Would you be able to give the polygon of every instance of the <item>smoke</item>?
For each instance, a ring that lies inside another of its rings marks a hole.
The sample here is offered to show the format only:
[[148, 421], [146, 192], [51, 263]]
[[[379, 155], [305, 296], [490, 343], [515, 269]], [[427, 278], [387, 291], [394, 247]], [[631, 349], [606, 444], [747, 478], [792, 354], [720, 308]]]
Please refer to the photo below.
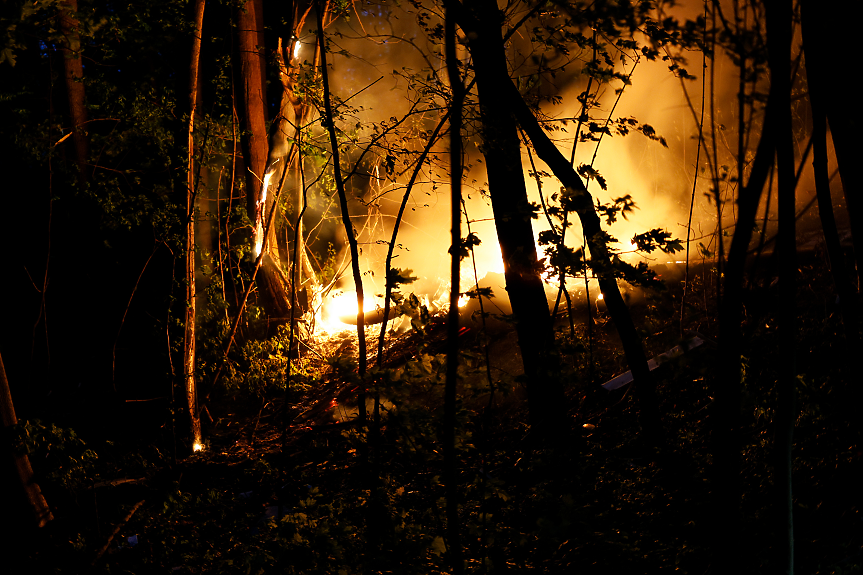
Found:
[[[602, 124], [606, 119], [635, 118], [640, 125], [647, 124], [668, 143], [666, 147], [634, 130], [627, 135], [604, 136], [598, 149], [593, 141], [579, 142], [574, 165], [591, 164], [605, 178], [608, 190], [601, 190], [595, 181], [588, 182], [590, 192], [601, 204], [629, 194], [638, 208], [606, 229], [620, 241], [614, 245], [630, 262], [642, 259], [659, 263], [683, 260], [683, 254], [635, 254], [630, 243], [631, 236], [659, 227], [686, 242], [690, 205], [694, 195], [692, 225], [693, 257], [699, 242], [716, 252], [717, 213], [709, 164], [727, 177], [719, 182], [722, 227], [728, 230], [725, 241], [729, 243], [735, 216], [739, 70], [721, 49], [703, 70], [701, 52], [691, 51], [684, 66], [695, 79], [682, 81], [668, 68], [669, 62], [641, 57], [619, 100], [615, 90], [623, 85], [616, 79], [603, 86], [591, 116]], [[436, 85], [432, 71], [441, 71], [440, 50], [426, 40], [413, 15], [394, 5], [390, 12], [373, 15], [361, 13], [327, 31], [333, 44], [333, 92], [356, 109], [349, 121], [359, 125], [402, 118], [418, 93], [409, 89], [408, 75], [425, 70], [429, 87]], [[394, 267], [413, 270], [418, 282], [403, 289], [433, 297], [447, 287], [449, 253], [449, 190], [447, 170], [439, 163], [425, 169], [410, 198], [395, 250]], [[383, 271], [387, 246], [407, 177], [405, 166], [397, 165], [394, 173], [405, 172], [399, 179], [383, 178], [380, 157], [375, 172], [358, 187], [366, 203], [352, 202], [352, 212], [362, 248], [361, 265], [368, 294], [381, 294], [385, 290]], [[485, 169], [476, 146], [478, 135], [467, 132], [465, 202], [470, 229], [482, 242], [475, 250], [478, 278], [503, 271], [491, 209], [488, 201]], [[581, 111], [577, 97], [588, 85], [582, 70], [591, 55], [582, 52], [544, 90], [559, 96], [559, 103], [543, 105], [543, 112], [553, 118], [573, 118]], [[757, 106], [755, 112], [745, 118], [749, 127], [747, 163], [751, 161], [759, 136], [763, 110]], [[530, 74], [531, 59], [517, 54], [528, 45], [516, 35], [510, 48], [511, 60], [524, 67], [513, 72], [524, 77]], [[570, 121], [555, 133], [560, 151], [569, 158], [575, 135], [575, 124]], [[523, 147], [523, 168], [530, 202], [541, 203], [536, 181], [531, 177], [527, 149]], [[700, 2], [676, 7], [670, 15], [682, 20], [693, 19], [702, 9]], [[804, 170], [797, 202], [801, 207], [809, 200], [813, 187], [810, 170]], [[582, 232], [576, 217], [567, 232], [567, 244], [575, 248], [582, 247]], [[462, 289], [473, 286], [473, 260], [465, 259], [462, 268]], [[555, 178], [542, 178], [542, 191], [546, 201], [561, 188]], [[443, 111], [431, 111], [414, 123], [428, 130], [439, 120]], [[697, 167], [698, 125], [704, 105], [704, 142]], [[543, 215], [533, 222], [535, 236], [549, 227]], [[766, 78], [746, 86], [766, 94]], [[445, 138], [434, 149], [439, 158], [446, 158]], [[702, 96], [702, 77], [705, 73], [713, 75], [706, 83], [707, 93]], [[630, 73], [633, 63], [631, 59], [617, 69]], [[416, 140], [404, 145], [415, 150], [426, 142]], [[548, 170], [535, 155], [536, 169]], [[805, 127], [805, 112], [801, 112], [800, 125]], [[342, 286], [349, 290], [351, 280], [346, 278]], [[803, 135], [797, 151], [806, 147]], [[469, 232], [463, 223], [462, 236]]]

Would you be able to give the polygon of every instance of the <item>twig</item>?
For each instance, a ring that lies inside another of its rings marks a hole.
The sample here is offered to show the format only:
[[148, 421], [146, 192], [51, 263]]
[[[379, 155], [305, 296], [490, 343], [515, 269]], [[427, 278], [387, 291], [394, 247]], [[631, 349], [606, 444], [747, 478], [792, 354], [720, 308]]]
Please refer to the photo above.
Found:
[[[703, 139], [703, 125], [704, 119], [706, 76], [703, 71], [706, 67], [706, 55], [702, 49], [702, 88], [701, 117], [698, 123], [699, 134], [697, 146], [694, 175], [687, 228], [686, 257], [685, 270], [683, 288], [681, 299], [680, 322], [680, 334], [683, 335], [683, 329], [685, 302], [687, 291], [689, 284], [689, 266], [692, 225], [692, 221], [695, 201], [696, 188], [698, 180], [698, 168], [700, 161], [700, 156]], [[705, 3], [705, 11], [703, 36], [706, 37], [707, 16], [706, 14], [707, 8]], [[740, 175], [742, 168], [738, 167], [739, 177], [742, 182], [742, 175]]]
[[115, 375], [116, 353], [117, 345], [127, 314], [139, 285], [141, 279], [151, 260], [161, 244], [156, 244], [147, 259], [136, 281], [124, 310], [112, 349], [112, 385], [116, 392]]
[[144, 499], [135, 504], [126, 516], [115, 528], [105, 544], [99, 551], [89, 566], [92, 568], [96, 563], [104, 554], [110, 546], [115, 537], [145, 501]]

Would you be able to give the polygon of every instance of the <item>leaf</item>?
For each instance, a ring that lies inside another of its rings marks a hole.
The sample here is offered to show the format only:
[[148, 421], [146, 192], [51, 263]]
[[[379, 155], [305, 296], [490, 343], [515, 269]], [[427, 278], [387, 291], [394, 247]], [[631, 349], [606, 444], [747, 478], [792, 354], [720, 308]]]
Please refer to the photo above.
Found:
[[446, 552], [446, 546], [442, 537], [438, 536], [433, 539], [430, 548], [430, 550], [437, 555], [440, 555]]
[[390, 268], [387, 278], [387, 283], [391, 288], [395, 288], [400, 285], [412, 283], [418, 279], [417, 277], [411, 275], [414, 271], [411, 269]]
[[595, 179], [600, 186], [603, 191], [607, 190], [606, 181], [602, 175], [591, 166], [586, 164], [581, 164], [577, 170], [578, 174], [587, 179]]

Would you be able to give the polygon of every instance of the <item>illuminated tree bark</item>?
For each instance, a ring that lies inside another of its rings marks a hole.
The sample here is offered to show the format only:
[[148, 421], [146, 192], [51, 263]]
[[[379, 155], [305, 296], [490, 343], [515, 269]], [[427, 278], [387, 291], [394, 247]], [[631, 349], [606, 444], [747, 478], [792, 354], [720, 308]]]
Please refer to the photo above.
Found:
[[196, 219], [195, 215], [195, 203], [197, 192], [197, 183], [195, 175], [194, 148], [194, 123], [197, 110], [199, 64], [200, 58], [202, 27], [205, 4], [205, 0], [195, 0], [195, 26], [193, 35], [189, 74], [189, 99], [187, 185], [186, 206], [185, 285], [186, 307], [183, 366], [185, 391], [190, 418], [193, 446], [196, 451], [202, 448], [202, 434], [197, 402], [196, 369], [196, 352], [195, 329], [196, 325], [195, 230]]
[[83, 81], [83, 72], [80, 37], [78, 31], [79, 23], [76, 16], [78, 8], [77, 0], [64, 0], [59, 14], [60, 28], [65, 40], [61, 47], [64, 58], [64, 73], [72, 129], [73, 133], [72, 138], [74, 144], [76, 161], [79, 173], [79, 181], [83, 184], [87, 180], [88, 148], [88, 138], [84, 127], [87, 121], [87, 113], [85, 105], [85, 87]]
[[[261, 268], [256, 276], [259, 299], [269, 317], [273, 318], [287, 318], [290, 314], [290, 301], [276, 243], [273, 236], [267, 243], [263, 241], [265, 215], [272, 204], [271, 184], [282, 182], [277, 167], [268, 165], [267, 115], [266, 104], [263, 11], [263, 0], [248, 0], [237, 12], [238, 57], [240, 65], [240, 118], [243, 131], [241, 141], [246, 167], [246, 205], [248, 214], [253, 226], [254, 257], [265, 244], [269, 247], [263, 257]], [[275, 233], [275, 226], [271, 226], [271, 234]], [[269, 171], [272, 166], [275, 172]]]
[[[279, 76], [282, 87], [278, 117], [271, 135], [267, 164], [278, 168], [277, 172], [281, 178], [286, 170], [290, 171], [289, 180], [294, 190], [292, 201], [297, 217], [294, 223], [294, 234], [297, 239], [295, 250], [297, 257], [297, 277], [292, 279], [297, 282], [295, 293], [304, 288], [313, 296], [318, 292], [316, 276], [306, 251], [304, 226], [300, 214], [303, 207], [303, 188], [299, 173], [299, 155], [296, 144], [299, 140], [298, 131], [309, 124], [315, 109], [298, 96], [296, 88], [298, 63], [301, 58], [301, 45], [298, 38], [299, 32], [303, 27], [312, 7], [310, 2], [301, 14], [299, 4], [293, 4], [293, 13], [286, 15], [289, 20], [286, 38], [279, 38], [276, 57], [279, 68]], [[312, 59], [316, 69], [319, 56], [317, 44], [313, 44], [314, 54]], [[275, 246], [275, 237], [270, 237], [270, 244]]]
[[[3, 457], [9, 459], [17, 475], [20, 491], [11, 495], [16, 498], [24, 498], [30, 510], [30, 523], [38, 527], [43, 527], [53, 518], [52, 514], [38, 485], [33, 478], [33, 472], [27, 455], [15, 454], [7, 436], [11, 427], [17, 424], [17, 419], [3, 362], [0, 355], [0, 415], [4, 431], [7, 435], [3, 442]], [[4, 517], [7, 529], [16, 529], [15, 525], [9, 523], [11, 518]]]

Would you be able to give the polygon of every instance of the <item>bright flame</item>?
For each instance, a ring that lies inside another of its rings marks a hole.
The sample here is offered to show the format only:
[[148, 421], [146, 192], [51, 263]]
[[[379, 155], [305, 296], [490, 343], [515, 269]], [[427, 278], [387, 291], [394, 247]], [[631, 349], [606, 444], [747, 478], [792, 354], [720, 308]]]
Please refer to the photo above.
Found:
[[255, 241], [254, 254], [256, 258], [260, 254], [262, 249], [264, 237], [263, 228], [263, 220], [265, 216], [265, 210], [268, 188], [271, 177], [274, 172], [269, 172], [264, 175], [260, 199], [257, 203], [259, 216], [258, 218], [255, 235]]
[[204, 448], [203, 444], [198, 442], [195, 442], [193, 445], [193, 451], [196, 452], [202, 451]]
[[604, 298], [603, 294], [601, 293], [600, 293], [597, 298], [597, 300], [603, 300]]
[[461, 308], [465, 306], [468, 302], [470, 298], [469, 297], [469, 296], [462, 294], [459, 298], [457, 304], [459, 308]]
[[[323, 328], [328, 331], [340, 331], [348, 329], [355, 329], [354, 325], [343, 323], [340, 318], [351, 317], [355, 317], [358, 311], [357, 302], [357, 295], [355, 291], [345, 292], [340, 291], [331, 295], [324, 300], [322, 311], [322, 319], [321, 323]], [[363, 304], [364, 312], [368, 313], [374, 311], [377, 307], [377, 303], [373, 297], [365, 295]]]
[[299, 41], [296, 41], [293, 53], [293, 56], [295, 59], [298, 58], [299, 53], [301, 44]]

